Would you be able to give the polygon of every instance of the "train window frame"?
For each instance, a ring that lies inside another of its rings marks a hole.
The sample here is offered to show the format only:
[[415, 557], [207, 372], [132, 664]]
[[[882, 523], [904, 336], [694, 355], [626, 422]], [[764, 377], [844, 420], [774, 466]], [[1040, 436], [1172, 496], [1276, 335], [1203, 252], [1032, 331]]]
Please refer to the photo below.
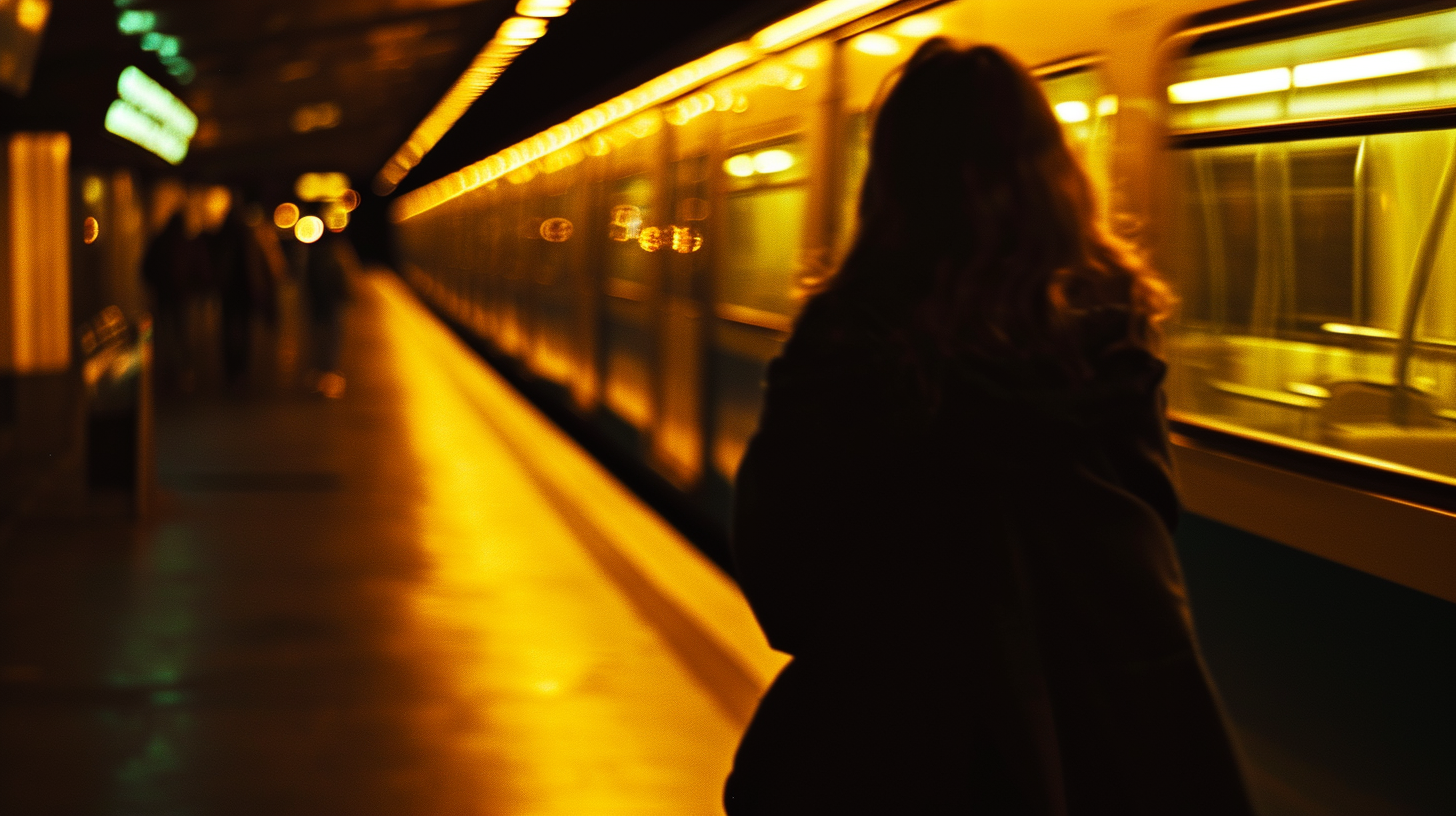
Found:
[[[732, 224], [732, 200], [788, 190], [801, 190], [805, 193], [804, 228], [811, 216], [809, 201], [815, 179], [810, 167], [811, 135], [806, 129], [790, 130], [789, 125], [802, 126], [798, 119], [776, 121], [740, 134], [725, 147], [720, 160], [710, 165], [709, 172], [716, 175], [715, 186], [721, 199], [716, 206], [723, 215], [718, 228], [725, 237]], [[786, 338], [798, 311], [797, 306], [786, 313], [740, 302], [726, 295], [724, 283], [728, 258], [727, 240], [714, 258], [717, 268], [712, 285], [711, 298], [712, 310], [718, 319], [759, 329], [767, 329]], [[787, 179], [767, 180], [735, 187], [725, 164], [729, 157], [751, 153], [755, 154], [791, 144], [796, 145], [802, 157], [803, 173]], [[805, 249], [801, 233], [799, 245], [793, 248], [795, 257], [801, 260]], [[750, 135], [760, 137], [756, 139], [743, 138]], [[799, 270], [791, 270], [791, 274], [797, 276]]]
[[[1456, 512], [1456, 474], [1440, 473], [1281, 433], [1274, 433], [1181, 408], [1174, 403], [1167, 413], [1176, 441], [1224, 452], [1293, 472], [1446, 512]], [[1247, 3], [1203, 13], [1188, 20], [1185, 28], [1166, 39], [1159, 50], [1162, 84], [1171, 88], [1179, 61], [1242, 47], [1440, 13], [1456, 13], [1456, 3], [1409, 2], [1384, 7], [1362, 0], [1339, 4], [1324, 4], [1264, 11], [1268, 3]], [[1181, 155], [1204, 149], [1320, 141], [1328, 145], [1341, 138], [1456, 130], [1456, 100], [1455, 96], [1430, 106], [1367, 111], [1202, 128], [1174, 128], [1171, 99], [1163, 101], [1168, 150], [1163, 163], [1171, 181], [1176, 178]], [[1448, 218], [1443, 228], [1445, 243], [1456, 241], [1456, 225]], [[1415, 321], [1433, 307], [1427, 302], [1415, 301]], [[1389, 384], [1391, 389], [1405, 393], [1414, 387], [1406, 380]], [[1184, 316], [1170, 326], [1170, 339], [1188, 322]], [[1363, 240], [1353, 232], [1366, 228], [1358, 222], [1351, 229], [1357, 251]], [[1189, 254], [1187, 247], [1163, 246], [1159, 250]], [[1352, 195], [1361, 194], [1357, 166]], [[1446, 161], [1456, 169], [1456, 146]], [[1165, 231], [1165, 237], [1174, 239], [1181, 227]], [[1169, 199], [1178, 203], [1185, 190]], [[1352, 275], [1361, 268], [1355, 259]]]

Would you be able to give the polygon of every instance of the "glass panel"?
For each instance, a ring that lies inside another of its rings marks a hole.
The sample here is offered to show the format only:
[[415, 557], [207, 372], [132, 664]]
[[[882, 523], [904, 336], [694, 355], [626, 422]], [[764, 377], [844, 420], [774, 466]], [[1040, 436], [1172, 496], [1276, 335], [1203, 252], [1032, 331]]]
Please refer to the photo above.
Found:
[[846, 256], [856, 235], [858, 224], [858, 210], [862, 187], [869, 160], [869, 114], [862, 111], [848, 115], [843, 126], [845, 132], [839, 146], [843, 152], [839, 182], [840, 202], [836, 225], [836, 257], [841, 260]]
[[1110, 202], [1112, 193], [1112, 153], [1115, 142], [1114, 126], [1119, 107], [1118, 97], [1107, 92], [1102, 71], [1094, 65], [1081, 69], [1041, 78], [1041, 86], [1063, 129], [1067, 142], [1082, 163], [1102, 202]]
[[608, 276], [644, 285], [649, 281], [651, 256], [639, 243], [643, 229], [653, 225], [652, 199], [654, 191], [651, 177], [645, 172], [618, 179], [612, 186], [609, 203], [607, 269]]
[[803, 233], [808, 192], [802, 185], [736, 194], [727, 200], [727, 245], [724, 249], [720, 297], [723, 302], [781, 315], [791, 315], [798, 309], [794, 291], [795, 272]]
[[1181, 59], [1176, 65], [1169, 91], [1171, 127], [1176, 131], [1275, 123], [1282, 121], [1366, 113], [1439, 107], [1456, 103], [1456, 9], [1210, 52]]
[[695, 156], [675, 162], [670, 175], [674, 180], [674, 218], [672, 243], [668, 246], [667, 308], [663, 316], [662, 365], [663, 377], [661, 421], [654, 442], [657, 457], [679, 484], [691, 484], [702, 472], [703, 320], [700, 307], [707, 253], [702, 251], [706, 227], [712, 213], [709, 198], [710, 165], [706, 156]]
[[1188, 150], [1178, 154], [1179, 188], [1176, 253], [1168, 259], [1184, 302], [1182, 319], [1171, 335], [1169, 390], [1173, 408], [1197, 417], [1327, 446], [1450, 477], [1456, 477], [1456, 237], [1450, 216], [1434, 219], [1443, 190], [1441, 169], [1456, 158], [1456, 131], [1430, 131]]

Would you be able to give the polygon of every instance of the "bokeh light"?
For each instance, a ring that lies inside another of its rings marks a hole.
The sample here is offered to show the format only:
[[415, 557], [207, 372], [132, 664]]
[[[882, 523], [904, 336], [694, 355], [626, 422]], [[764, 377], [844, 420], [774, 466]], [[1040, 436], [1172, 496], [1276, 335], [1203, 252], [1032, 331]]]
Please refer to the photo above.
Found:
[[299, 208], [294, 204], [290, 202], [286, 202], [279, 205], [274, 212], [274, 222], [277, 227], [283, 229], [293, 228], [299, 221], [300, 213]]
[[323, 235], [325, 228], [323, 221], [317, 216], [309, 215], [299, 219], [294, 227], [295, 238], [304, 243], [314, 243]]
[[570, 220], [564, 218], [557, 217], [544, 220], [540, 227], [540, 236], [549, 242], [562, 243], [570, 239], [574, 231], [574, 226]]
[[702, 235], [695, 229], [690, 227], [672, 226], [671, 248], [676, 252], [682, 254], [687, 254], [698, 251], [701, 247], [703, 242]]
[[82, 237], [85, 244], [91, 244], [96, 241], [99, 236], [99, 222], [93, 217], [87, 217], [83, 223]]
[[871, 32], [858, 36], [851, 41], [851, 45], [855, 50], [868, 55], [877, 56], [891, 56], [900, 52], [901, 46], [897, 38], [884, 34]]
[[663, 230], [657, 227], [647, 227], [642, 229], [638, 238], [638, 243], [641, 248], [649, 252], [655, 252], [661, 249], [669, 242]]
[[740, 178], [745, 178], [755, 173], [753, 158], [746, 154], [740, 154], [732, 157], [726, 161], [724, 166], [727, 173], [732, 176]]

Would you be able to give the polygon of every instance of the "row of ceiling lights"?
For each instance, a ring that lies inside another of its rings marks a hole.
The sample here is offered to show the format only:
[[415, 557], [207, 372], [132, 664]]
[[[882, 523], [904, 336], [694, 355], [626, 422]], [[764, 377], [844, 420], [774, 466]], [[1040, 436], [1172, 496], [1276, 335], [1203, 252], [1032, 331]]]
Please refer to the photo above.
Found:
[[139, 44], [142, 50], [154, 52], [169, 74], [183, 84], [188, 84], [195, 79], [197, 73], [194, 64], [181, 54], [181, 43], [178, 37], [157, 32], [158, 18], [156, 11], [130, 8], [136, 0], [113, 0], [119, 9], [117, 21], [118, 32], [128, 36], [139, 36]]
[[390, 193], [433, 147], [464, 113], [496, 80], [520, 53], [545, 34], [548, 20], [566, 14], [573, 0], [520, 0], [516, 7], [516, 15], [506, 20], [465, 71], [379, 172], [374, 181], [374, 190], [382, 195]]
[[[392, 218], [399, 223], [465, 193], [522, 168], [538, 159], [587, 138], [610, 125], [627, 120], [658, 103], [678, 95], [687, 89], [743, 67], [767, 55], [781, 52], [847, 22], [891, 5], [897, 0], [826, 0], [765, 28], [746, 41], [729, 45], [662, 75], [629, 92], [591, 108], [554, 127], [402, 196], [392, 207]], [[381, 194], [387, 193], [394, 185], [389, 185]]]

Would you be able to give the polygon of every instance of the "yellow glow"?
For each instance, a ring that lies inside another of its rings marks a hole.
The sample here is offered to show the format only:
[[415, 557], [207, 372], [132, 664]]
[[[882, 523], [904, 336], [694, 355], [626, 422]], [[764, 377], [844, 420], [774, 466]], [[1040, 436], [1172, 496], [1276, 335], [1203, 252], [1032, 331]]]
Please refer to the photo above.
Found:
[[1403, 49], [1298, 65], [1293, 68], [1293, 86], [1298, 87], [1311, 87], [1407, 73], [1423, 70], [1429, 66], [1424, 51], [1420, 49]]
[[285, 202], [276, 207], [274, 213], [274, 222], [277, 227], [283, 229], [288, 229], [294, 227], [298, 222], [300, 215], [299, 207], [291, 202]]
[[[593, 136], [603, 129], [626, 120], [660, 102], [752, 62], [757, 56], [751, 47], [740, 43], [725, 47], [658, 77], [633, 90], [581, 113], [537, 136], [551, 136], [554, 141], [544, 143], [532, 137], [402, 196], [391, 207], [393, 220], [401, 222], [476, 188], [490, 183], [554, 150]], [[375, 180], [375, 189], [387, 194], [408, 169], [393, 172], [388, 165]], [[611, 149], [608, 133], [600, 140], [592, 139], [587, 145], [594, 151]]]
[[942, 22], [939, 18], [928, 15], [921, 15], [902, 20], [893, 26], [892, 31], [897, 35], [909, 38], [927, 38], [939, 34], [943, 28]]
[[294, 193], [303, 201], [329, 201], [342, 199], [349, 190], [350, 180], [346, 174], [335, 172], [305, 173], [296, 178]]
[[88, 204], [94, 206], [101, 203], [105, 191], [103, 181], [98, 177], [93, 175], [85, 177], [82, 188], [83, 200]]
[[896, 0], [827, 0], [760, 30], [752, 37], [751, 44], [757, 49], [768, 52], [790, 47], [847, 22], [893, 4]]
[[0, 302], [0, 329], [6, 336], [0, 343], [0, 370], [23, 373], [67, 370], [70, 361], [71, 343], [70, 297], [69, 136], [64, 133], [21, 133], [9, 135], [6, 173], [9, 182], [8, 239], [2, 250], [9, 259], [0, 258], [0, 286], [8, 287], [8, 298]]
[[313, 243], [321, 238], [325, 230], [324, 222], [316, 216], [308, 215], [298, 220], [294, 227], [295, 237], [303, 243]]
[[[547, 27], [546, 16], [559, 16], [569, 10], [570, 2], [561, 5], [559, 0], [537, 3], [533, 0], [523, 0], [520, 5], [539, 5], [541, 9], [560, 8], [560, 13], [513, 17], [507, 20], [473, 60], [471, 64], [414, 130], [405, 142], [377, 173], [372, 186], [379, 195], [388, 195], [434, 146], [476, 100], [488, 89], [523, 50], [544, 35]], [[460, 192], [465, 192], [464, 171], [459, 171], [448, 183]], [[478, 183], [486, 183], [518, 168], [518, 164], [492, 173]], [[422, 194], [426, 200], [444, 193], [435, 187], [433, 194]], [[571, 133], [568, 128], [568, 134], [574, 141], [586, 133]], [[478, 178], [483, 175], [478, 169], [470, 175]], [[528, 161], [541, 157], [535, 154]], [[490, 162], [493, 155], [482, 162]]]
[[1270, 69], [1175, 83], [1167, 88], [1170, 102], [1184, 104], [1288, 90], [1292, 84], [1291, 71], [1287, 68]]
[[698, 251], [701, 247], [703, 242], [702, 235], [695, 229], [690, 227], [672, 226], [671, 248], [682, 255]]
[[562, 16], [569, 10], [572, 0], [521, 0], [516, 7], [516, 13], [524, 17], [553, 18]]
[[1062, 123], [1075, 123], [1087, 121], [1091, 115], [1091, 110], [1085, 102], [1079, 101], [1066, 101], [1054, 106], [1055, 115]]
[[755, 154], [752, 159], [752, 165], [754, 172], [761, 174], [768, 174], [780, 172], [790, 169], [795, 163], [793, 155], [783, 149], [768, 149]]
[[99, 236], [99, 225], [96, 219], [88, 216], [83, 223], [82, 236], [84, 244], [91, 244], [95, 242]]
[[643, 249], [649, 252], [656, 252], [670, 243], [670, 239], [660, 227], [646, 227], [641, 230], [638, 239], [638, 245]]
[[611, 224], [609, 230], [609, 236], [612, 240], [623, 242], [634, 240], [638, 238], [643, 220], [641, 209], [632, 205], [619, 205], [611, 209]]
[[1385, 330], [1347, 324], [1330, 322], [1322, 324], [1320, 328], [1326, 332], [1345, 335], [1371, 337], [1385, 339], [1394, 339], [1398, 337], [1396, 333]]
[[738, 154], [725, 161], [724, 167], [726, 172], [733, 177], [745, 178], [755, 174], [754, 162], [752, 156], [745, 154]]
[[872, 32], [855, 37], [851, 42], [853, 48], [862, 53], [875, 56], [891, 56], [900, 52], [901, 46], [897, 38], [884, 34]]
[[[622, 591], [604, 578], [577, 523], [564, 524], [551, 502], [569, 502], [575, 516], [603, 529], [602, 541], [725, 645], [764, 687], [785, 660], [769, 650], [745, 602], [732, 583], [553, 426], [444, 328], [395, 280], [369, 275], [360, 287], [360, 307], [379, 309], [369, 320], [383, 331], [376, 371], [396, 385], [402, 462], [427, 477], [407, 500], [418, 516], [418, 549], [431, 568], [402, 596], [401, 608], [412, 612], [399, 636], [444, 659], [432, 667], [444, 691], [465, 702], [457, 741], [463, 762], [480, 767], [497, 745], [511, 745], [513, 775], [496, 781], [511, 785], [513, 812], [543, 816], [593, 816], [597, 814], [721, 814], [721, 786], [748, 715], [724, 716], [667, 648], [636, 648], [650, 634]], [[612, 688], [612, 705], [602, 705], [602, 687]]]
[[556, 243], [563, 243], [570, 239], [574, 231], [574, 226], [570, 220], [559, 217], [543, 220], [539, 231], [542, 238], [549, 242]]
[[333, 102], [323, 102], [317, 104], [301, 106], [294, 111], [290, 118], [290, 127], [294, 132], [303, 133], [319, 130], [330, 129], [337, 126], [340, 122], [342, 117], [342, 111], [339, 105]]
[[334, 232], [339, 232], [345, 229], [349, 222], [349, 213], [337, 204], [326, 209], [322, 221], [329, 231]]
[[1096, 105], [1096, 112], [1099, 117], [1105, 117], [1117, 114], [1119, 109], [1119, 100], [1117, 96], [1108, 94], [1098, 98]]
[[32, 33], [38, 33], [44, 27], [50, 11], [50, 0], [19, 0], [16, 10], [16, 19], [20, 27]]
[[209, 230], [214, 229], [224, 220], [232, 205], [232, 194], [225, 186], [214, 185], [207, 188], [203, 198], [202, 205], [205, 228]]
[[501, 39], [511, 41], [533, 42], [545, 34], [547, 27], [546, 20], [535, 17], [513, 17], [506, 20], [499, 28], [496, 36]]

